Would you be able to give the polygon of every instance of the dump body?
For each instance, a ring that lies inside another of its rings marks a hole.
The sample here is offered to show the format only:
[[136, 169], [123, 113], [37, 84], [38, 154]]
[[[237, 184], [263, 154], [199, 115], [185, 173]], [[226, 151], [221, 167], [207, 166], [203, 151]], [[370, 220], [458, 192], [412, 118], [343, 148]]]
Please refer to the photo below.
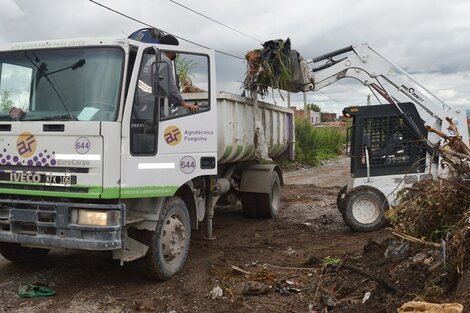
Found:
[[[255, 140], [258, 133], [255, 126], [255, 121], [254, 100], [226, 92], [219, 92], [217, 96], [217, 155], [219, 164], [239, 162], [244, 161], [255, 160], [255, 155], [256, 145]], [[292, 156], [294, 133], [294, 119], [292, 110], [284, 107], [278, 106], [262, 101], [258, 101], [259, 113], [258, 117], [262, 124], [265, 138], [268, 149], [268, 156], [271, 158], [278, 158], [282, 155]], [[206, 93], [198, 93], [196, 94], [184, 94], [187, 101], [204, 101], [208, 98]]]

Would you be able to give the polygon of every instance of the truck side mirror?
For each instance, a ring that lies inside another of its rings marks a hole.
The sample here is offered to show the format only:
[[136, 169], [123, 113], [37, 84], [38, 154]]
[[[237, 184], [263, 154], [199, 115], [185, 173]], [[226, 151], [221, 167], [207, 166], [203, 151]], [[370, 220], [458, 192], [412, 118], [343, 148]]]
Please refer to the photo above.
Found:
[[154, 78], [154, 91], [158, 97], [168, 97], [169, 95], [169, 79], [170, 75], [169, 70], [169, 64], [163, 61], [160, 61], [156, 63], [156, 68]]

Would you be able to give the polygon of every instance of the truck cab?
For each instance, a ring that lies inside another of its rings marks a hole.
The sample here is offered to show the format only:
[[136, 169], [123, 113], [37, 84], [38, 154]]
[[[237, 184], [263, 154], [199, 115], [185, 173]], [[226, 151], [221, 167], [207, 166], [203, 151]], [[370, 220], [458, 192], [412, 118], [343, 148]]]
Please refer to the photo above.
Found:
[[[33, 256], [39, 246], [99, 250], [124, 251], [123, 226], [141, 221], [145, 224], [136, 228], [153, 229], [158, 218], [146, 215], [157, 215], [161, 204], [157, 197], [173, 196], [180, 187], [197, 176], [217, 174], [216, 120], [214, 89], [213, 55], [210, 51], [186, 53], [177, 47], [170, 47], [198, 66], [194, 75], [208, 96], [200, 112], [195, 114], [174, 108], [164, 96], [158, 98], [156, 80], [168, 80], [169, 73], [158, 75], [159, 57], [166, 48], [127, 40], [90, 40], [56, 41], [13, 45], [0, 51], [0, 140], [1, 148], [0, 165], [1, 175], [0, 240], [7, 256], [21, 252]], [[198, 131], [205, 143], [195, 140]], [[151, 201], [151, 205], [142, 205], [141, 201]], [[20, 247], [18, 243], [35, 249]], [[191, 215], [197, 216], [196, 211], [190, 211]], [[120, 259], [131, 259], [120, 255]]]

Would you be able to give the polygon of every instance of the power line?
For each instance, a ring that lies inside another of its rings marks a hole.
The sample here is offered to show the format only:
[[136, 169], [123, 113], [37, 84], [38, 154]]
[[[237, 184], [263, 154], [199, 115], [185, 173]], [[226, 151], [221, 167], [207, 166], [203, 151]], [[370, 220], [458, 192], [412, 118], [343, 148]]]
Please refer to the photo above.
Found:
[[[95, 4], [113, 12], [117, 14], [147, 26], [150, 27], [154, 28], [164, 33], [169, 33], [142, 21], [120, 12], [102, 4], [93, 0], [88, 0], [91, 2]], [[211, 48], [187, 39], [180, 36], [174, 35], [177, 38], [195, 45], [201, 47], [208, 49], [211, 49]], [[214, 49], [213, 50], [216, 52], [225, 55], [233, 57], [238, 59], [245, 60], [243, 57], [238, 56], [222, 51]]]
[[[356, 92], [362, 95], [369, 96], [371, 95], [368, 93], [362, 92], [345, 84], [344, 85], [341, 81], [337, 81], [338, 83], [344, 87]], [[372, 91], [372, 93], [375, 97], [379, 104], [380, 104], [380, 100], [379, 102], [375, 94]], [[370, 90], [370, 87], [369, 88]]]
[[221, 22], [214, 19], [195, 10], [173, 0], [169, 0], [169, 1], [186, 9], [194, 13], [212, 21], [231, 30], [247, 37], [260, 43], [262, 43], [262, 41], [245, 33], [234, 28]]
[[329, 96], [323, 92], [319, 90], [318, 92], [319, 92], [329, 99], [333, 101], [341, 104], [345, 106], [349, 106], [349, 105], [344, 103]]

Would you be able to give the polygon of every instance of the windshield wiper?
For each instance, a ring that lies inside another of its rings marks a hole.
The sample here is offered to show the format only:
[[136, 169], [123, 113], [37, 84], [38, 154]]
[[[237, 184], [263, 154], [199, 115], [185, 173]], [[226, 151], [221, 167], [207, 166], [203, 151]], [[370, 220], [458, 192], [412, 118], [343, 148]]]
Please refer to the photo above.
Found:
[[23, 118], [22, 120], [25, 121], [64, 121], [71, 120], [78, 121], [78, 118], [74, 115], [70, 113], [71, 114], [56, 115], [50, 116], [36, 117], [28, 119]]
[[[47, 74], [48, 70], [47, 67], [47, 63], [43, 62], [38, 67], [31, 59], [25, 51], [25, 55], [32, 65], [33, 64], [37, 68], [36, 81], [35, 85], [35, 89], [37, 89], [38, 84], [41, 77], [45, 77], [58, 97], [61, 103], [68, 115], [72, 120], [78, 121], [78, 118], [70, 112], [65, 102], [48, 76], [48, 75], [59, 72], [57, 71], [52, 72]], [[59, 70], [60, 71], [70, 68], [74, 70], [81, 67], [85, 64], [85, 60], [82, 59], [77, 62], [72, 65], [72, 66]], [[39, 61], [36, 55], [36, 59]]]

